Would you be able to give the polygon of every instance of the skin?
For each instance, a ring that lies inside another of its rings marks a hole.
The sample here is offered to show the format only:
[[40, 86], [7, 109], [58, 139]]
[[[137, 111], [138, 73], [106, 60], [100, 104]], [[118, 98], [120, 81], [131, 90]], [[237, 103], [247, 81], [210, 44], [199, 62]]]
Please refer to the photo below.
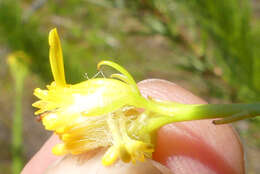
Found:
[[[244, 163], [244, 158], [243, 149], [236, 132], [230, 125], [220, 125], [216, 126], [212, 124], [212, 120], [201, 120], [199, 121], [193, 121], [169, 124], [163, 127], [158, 131], [157, 143], [153, 159], [143, 163], [137, 163], [136, 165], [119, 162], [114, 165], [109, 167], [105, 167], [101, 165], [101, 157], [103, 153], [103, 149], [77, 157], [73, 156], [69, 156], [62, 158], [51, 154], [51, 148], [60, 141], [54, 134], [50, 138], [26, 165], [21, 174], [41, 174], [46, 173], [50, 174], [67, 173], [84, 173], [88, 174], [97, 173], [103, 174], [118, 173], [146, 173], [155, 174], [159, 173], [192, 174], [245, 174]], [[180, 102], [180, 103], [193, 104], [206, 103], [205, 101], [173, 83], [167, 81], [156, 79], [143, 80], [138, 85], [140, 90], [143, 95], [164, 100]]]

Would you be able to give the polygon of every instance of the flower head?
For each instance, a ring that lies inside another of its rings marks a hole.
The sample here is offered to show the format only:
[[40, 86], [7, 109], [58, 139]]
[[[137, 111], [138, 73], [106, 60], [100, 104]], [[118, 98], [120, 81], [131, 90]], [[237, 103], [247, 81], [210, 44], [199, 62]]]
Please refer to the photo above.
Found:
[[127, 71], [116, 63], [109, 61], [103, 61], [98, 64], [98, 69], [104, 65], [112, 66], [122, 74], [112, 74], [110, 78], [95, 78], [76, 84], [67, 84], [65, 78], [62, 53], [59, 37], [56, 29], [50, 30], [49, 39], [50, 51], [49, 55], [51, 68], [54, 80], [50, 85], [47, 85], [47, 89], [42, 89], [36, 88], [33, 94], [41, 100], [33, 103], [33, 106], [40, 109], [34, 113], [40, 116], [43, 124], [47, 130], [54, 131], [64, 143], [56, 145], [53, 149], [53, 154], [61, 155], [69, 153], [74, 154], [79, 154], [101, 147], [109, 147], [103, 158], [103, 164], [108, 165], [112, 164], [119, 158], [126, 162], [139, 160], [143, 161], [146, 157], [150, 157], [153, 150], [153, 145], [149, 134], [141, 135], [139, 132], [144, 125], [147, 114], [139, 112], [136, 108], [147, 108], [151, 105], [148, 100], [141, 96], [135, 81]]

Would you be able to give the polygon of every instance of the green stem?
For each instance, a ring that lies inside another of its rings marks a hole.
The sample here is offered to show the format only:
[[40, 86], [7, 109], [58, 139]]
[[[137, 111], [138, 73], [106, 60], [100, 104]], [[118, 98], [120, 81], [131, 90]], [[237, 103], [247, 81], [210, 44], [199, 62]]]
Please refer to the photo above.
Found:
[[251, 117], [260, 116], [260, 103], [242, 104], [198, 104], [188, 105], [172, 103], [166, 103], [154, 101], [151, 100], [150, 107], [156, 112], [163, 115], [158, 117], [151, 118], [148, 122], [147, 126], [143, 127], [146, 131], [151, 132], [156, 130], [164, 125], [174, 122], [188, 121], [195, 120], [205, 119], [220, 118], [225, 118], [219, 122], [219, 120], [214, 122], [215, 124], [219, 124], [231, 122]]
[[23, 140], [22, 135], [22, 97], [23, 83], [23, 79], [19, 82], [21, 83], [16, 83], [15, 90], [16, 94], [15, 99], [15, 108], [13, 117], [12, 134], [12, 168], [13, 174], [19, 174], [21, 171], [23, 166], [22, 151], [23, 148], [22, 143]]
[[18, 174], [21, 172], [23, 165], [22, 151], [23, 147], [22, 142], [23, 142], [22, 131], [22, 97], [23, 93], [24, 81], [28, 71], [27, 70], [26, 64], [29, 59], [25, 53], [21, 51], [17, 51], [9, 55], [7, 59], [7, 62], [9, 66], [10, 70], [10, 72], [14, 80], [14, 87], [15, 95], [14, 102], [15, 100], [14, 107], [14, 111], [12, 127], [12, 146], [11, 144], [12, 152], [12, 173], [14, 174]]

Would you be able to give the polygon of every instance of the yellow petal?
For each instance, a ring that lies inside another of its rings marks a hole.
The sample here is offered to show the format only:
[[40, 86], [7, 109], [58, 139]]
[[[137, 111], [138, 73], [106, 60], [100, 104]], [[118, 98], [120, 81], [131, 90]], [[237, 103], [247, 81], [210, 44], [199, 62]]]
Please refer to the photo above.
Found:
[[56, 145], [52, 148], [52, 150], [53, 154], [58, 155], [66, 155], [64, 154], [68, 153], [64, 144], [58, 144]]
[[45, 98], [48, 94], [48, 91], [47, 90], [43, 90], [39, 88], [36, 88], [34, 91], [34, 95], [39, 98], [41, 99]]
[[52, 30], [51, 30], [49, 34], [49, 43], [50, 47], [49, 56], [51, 67], [52, 73], [55, 81], [57, 85], [62, 86], [66, 86], [65, 76], [64, 72], [64, 68], [63, 59], [62, 50], [59, 37], [57, 32], [56, 28]]

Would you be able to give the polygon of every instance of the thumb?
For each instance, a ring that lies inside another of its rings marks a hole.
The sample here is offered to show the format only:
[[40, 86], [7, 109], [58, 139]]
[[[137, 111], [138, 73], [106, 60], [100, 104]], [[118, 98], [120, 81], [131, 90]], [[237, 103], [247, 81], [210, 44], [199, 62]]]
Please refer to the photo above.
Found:
[[[198, 120], [196, 121], [191, 121], [175, 123], [164, 126], [158, 131], [156, 148], [153, 157], [156, 160], [170, 168], [175, 174], [229, 174], [241, 174], [245, 173], [243, 148], [235, 131], [230, 125], [216, 125], [212, 124], [212, 120]], [[187, 104], [193, 104], [206, 103], [205, 101], [173, 83], [164, 80], [152, 79], [150, 80], [146, 80], [139, 83], [139, 87], [143, 95], [148, 95], [151, 97], [163, 100], [174, 101]]]

